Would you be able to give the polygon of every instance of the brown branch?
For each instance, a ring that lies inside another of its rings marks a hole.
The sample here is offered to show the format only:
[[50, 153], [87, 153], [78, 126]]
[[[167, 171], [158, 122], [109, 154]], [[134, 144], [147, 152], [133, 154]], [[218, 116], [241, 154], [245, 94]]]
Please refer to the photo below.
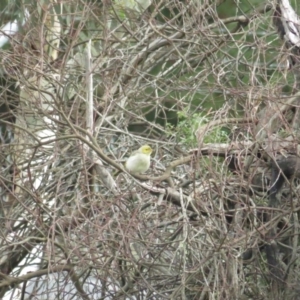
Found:
[[4, 287], [25, 282], [33, 278], [39, 277], [41, 276], [59, 272], [66, 271], [70, 272], [73, 268], [71, 265], [64, 265], [62, 266], [57, 266], [45, 269], [38, 270], [36, 271], [30, 272], [25, 275], [20, 276], [16, 277], [8, 276], [2, 273], [0, 273], [0, 279], [1, 277], [5, 280], [0, 281], [0, 287]]

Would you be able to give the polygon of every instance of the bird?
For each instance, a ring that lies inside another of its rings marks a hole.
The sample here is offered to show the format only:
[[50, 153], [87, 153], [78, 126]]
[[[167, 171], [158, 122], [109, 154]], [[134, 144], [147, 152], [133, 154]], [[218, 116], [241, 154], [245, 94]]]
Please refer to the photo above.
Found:
[[148, 145], [143, 145], [137, 150], [132, 153], [125, 163], [125, 167], [128, 172], [136, 175], [144, 173], [148, 170], [150, 166], [151, 154], [154, 150]]

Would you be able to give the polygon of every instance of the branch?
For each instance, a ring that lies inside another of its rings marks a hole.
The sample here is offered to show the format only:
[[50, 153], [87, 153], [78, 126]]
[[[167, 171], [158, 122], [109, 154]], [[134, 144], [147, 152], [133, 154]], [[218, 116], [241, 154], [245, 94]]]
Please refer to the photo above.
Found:
[[25, 275], [20, 276], [16, 277], [8, 276], [2, 273], [0, 273], [0, 278], [3, 277], [1, 278], [5, 279], [0, 281], [0, 287], [4, 287], [25, 282], [33, 278], [39, 277], [41, 276], [64, 271], [68, 271], [68, 272], [72, 271], [73, 267], [70, 265], [64, 265], [62, 266], [57, 266], [45, 269], [43, 269], [28, 273]]

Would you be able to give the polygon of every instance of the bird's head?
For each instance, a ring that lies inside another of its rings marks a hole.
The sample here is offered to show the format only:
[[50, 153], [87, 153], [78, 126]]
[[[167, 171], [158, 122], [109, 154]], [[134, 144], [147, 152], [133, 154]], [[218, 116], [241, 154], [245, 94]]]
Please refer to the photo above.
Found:
[[150, 155], [152, 155], [150, 154], [154, 151], [153, 150], [149, 145], [144, 145], [140, 147], [138, 151], [143, 154]]

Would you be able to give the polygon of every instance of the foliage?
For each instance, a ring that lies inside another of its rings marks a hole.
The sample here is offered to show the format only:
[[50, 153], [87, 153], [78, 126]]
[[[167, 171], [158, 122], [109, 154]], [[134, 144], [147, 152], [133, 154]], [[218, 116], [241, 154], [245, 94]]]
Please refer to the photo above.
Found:
[[[177, 112], [178, 118], [178, 124], [175, 126], [168, 123], [167, 127], [170, 133], [169, 134], [170, 136], [175, 134], [176, 136], [177, 142], [183, 145], [187, 148], [192, 148], [197, 146], [197, 141], [196, 132], [198, 128], [203, 126], [209, 123], [209, 119], [202, 113], [194, 113], [190, 115], [187, 109], [186, 110]], [[206, 134], [203, 140], [204, 143], [226, 143], [229, 141], [228, 132], [225, 127], [216, 127], [208, 133], [210, 134]]]

